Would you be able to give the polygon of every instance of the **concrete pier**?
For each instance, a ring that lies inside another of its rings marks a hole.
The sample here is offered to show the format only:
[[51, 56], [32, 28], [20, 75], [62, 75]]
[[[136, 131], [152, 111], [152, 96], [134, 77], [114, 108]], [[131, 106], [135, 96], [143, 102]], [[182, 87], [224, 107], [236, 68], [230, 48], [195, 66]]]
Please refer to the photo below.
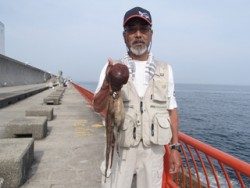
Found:
[[47, 132], [47, 117], [31, 117], [25, 118], [27, 117], [23, 118], [17, 118], [13, 120], [8, 123], [6, 129], [6, 133], [8, 136], [8, 138], [15, 138], [28, 136], [32, 137], [36, 140], [38, 139], [42, 139], [46, 136]]
[[53, 111], [53, 107], [45, 106], [46, 105], [42, 105], [38, 106], [34, 106], [30, 108], [25, 111], [25, 115], [28, 117], [34, 117], [45, 116], [49, 122], [50, 121], [53, 120], [54, 115]]
[[46, 83], [42, 84], [35, 84], [22, 86], [4, 87], [0, 87], [0, 108], [13, 104], [17, 102], [33, 95], [43, 91], [49, 88]]
[[[80, 187], [89, 188], [96, 188], [100, 187], [101, 174], [99, 169], [101, 161], [103, 160], [104, 146], [105, 141], [104, 134], [104, 128], [101, 124], [101, 119], [91, 108], [85, 101], [83, 98], [73, 87], [69, 86], [65, 91], [60, 105], [52, 105], [54, 112], [54, 119], [47, 122], [48, 130], [47, 137], [41, 140], [35, 140], [34, 145], [34, 161], [29, 171], [27, 181], [20, 187], [25, 188], [64, 188], [69, 187], [76, 188]], [[49, 89], [9, 106], [0, 109], [0, 117], [1, 121], [0, 126], [0, 139], [5, 137], [5, 130], [7, 123], [13, 119], [25, 117], [25, 111], [35, 105], [44, 105], [42, 100], [55, 90]], [[18, 140], [23, 138], [14, 138]]]
[[13, 188], [17, 187], [22, 184], [27, 180], [28, 176], [29, 170], [33, 162], [34, 156], [34, 140], [31, 138], [24, 138], [20, 139], [0, 139], [0, 176], [4, 177], [3, 187], [9, 188]]

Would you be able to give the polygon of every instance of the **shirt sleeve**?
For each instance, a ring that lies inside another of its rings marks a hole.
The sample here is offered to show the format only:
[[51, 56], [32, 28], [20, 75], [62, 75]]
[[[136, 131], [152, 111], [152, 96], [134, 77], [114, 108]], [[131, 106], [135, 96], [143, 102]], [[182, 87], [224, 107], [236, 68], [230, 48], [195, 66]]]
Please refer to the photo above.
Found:
[[168, 95], [169, 100], [169, 104], [168, 109], [171, 110], [175, 108], [177, 108], [177, 104], [175, 96], [175, 94], [174, 81], [172, 68], [169, 64], [168, 66], [169, 76], [168, 84], [169, 82], [167, 97]]
[[106, 63], [103, 68], [100, 74], [99, 80], [97, 86], [96, 91], [95, 89], [95, 94], [99, 92], [103, 83], [103, 82], [105, 78], [106, 71], [108, 64], [109, 63]]

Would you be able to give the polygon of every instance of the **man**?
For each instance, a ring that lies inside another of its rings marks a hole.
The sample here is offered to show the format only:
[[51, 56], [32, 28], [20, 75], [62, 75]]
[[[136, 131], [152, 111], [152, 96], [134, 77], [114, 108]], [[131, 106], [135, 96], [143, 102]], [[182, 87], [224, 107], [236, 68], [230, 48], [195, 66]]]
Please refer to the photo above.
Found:
[[[152, 29], [152, 21], [150, 12], [140, 7], [136, 7], [126, 12], [123, 24], [124, 30], [123, 35], [125, 43], [127, 47], [127, 54], [120, 61], [128, 67], [130, 73], [128, 83], [123, 86], [121, 91], [125, 110], [125, 120], [121, 130], [118, 131], [116, 139], [116, 151], [114, 154], [113, 165], [104, 181], [102, 183], [103, 187], [118, 188], [130, 188], [134, 174], [136, 174], [136, 182], [137, 188], [161, 188], [162, 184], [163, 164], [163, 157], [165, 153], [164, 145], [170, 144], [171, 149], [170, 158], [170, 173], [174, 173], [178, 172], [180, 165], [180, 158], [178, 138], [178, 121], [177, 106], [174, 94], [174, 86], [172, 70], [170, 65], [155, 60], [150, 50], [153, 32]], [[107, 106], [107, 102], [110, 92], [108, 78], [108, 73], [115, 62], [109, 58], [109, 62], [103, 68], [93, 101], [94, 109], [98, 112], [105, 110]], [[105, 169], [105, 161], [101, 168], [104, 176]]]

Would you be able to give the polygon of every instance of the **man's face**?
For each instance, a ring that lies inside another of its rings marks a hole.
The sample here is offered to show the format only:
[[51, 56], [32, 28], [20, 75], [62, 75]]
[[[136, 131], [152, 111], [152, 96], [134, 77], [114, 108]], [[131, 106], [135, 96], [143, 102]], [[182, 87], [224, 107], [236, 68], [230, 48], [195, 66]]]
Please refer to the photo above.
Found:
[[139, 56], [143, 55], [148, 52], [148, 48], [150, 44], [152, 37], [152, 31], [150, 25], [145, 21], [139, 18], [135, 18], [128, 22], [124, 28], [124, 38], [125, 42], [131, 53], [132, 53], [137, 56]]

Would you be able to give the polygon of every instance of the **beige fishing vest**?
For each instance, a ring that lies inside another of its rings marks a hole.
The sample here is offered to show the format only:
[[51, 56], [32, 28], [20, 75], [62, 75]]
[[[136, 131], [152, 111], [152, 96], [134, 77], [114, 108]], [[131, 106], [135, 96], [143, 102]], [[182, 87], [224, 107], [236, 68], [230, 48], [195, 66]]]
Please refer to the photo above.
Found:
[[155, 73], [149, 83], [148, 87], [143, 98], [139, 97], [132, 81], [129, 77], [128, 83], [124, 85], [121, 92], [123, 100], [125, 111], [125, 120], [123, 125], [118, 131], [118, 135], [117, 141], [119, 146], [124, 147], [129, 147], [138, 145], [141, 140], [144, 145], [148, 147], [151, 143], [159, 145], [164, 145], [169, 143], [172, 137], [172, 133], [170, 125], [170, 120], [168, 111], [169, 99], [167, 95], [168, 85], [168, 76], [169, 76], [167, 64], [163, 63], [156, 62], [156, 68]]

